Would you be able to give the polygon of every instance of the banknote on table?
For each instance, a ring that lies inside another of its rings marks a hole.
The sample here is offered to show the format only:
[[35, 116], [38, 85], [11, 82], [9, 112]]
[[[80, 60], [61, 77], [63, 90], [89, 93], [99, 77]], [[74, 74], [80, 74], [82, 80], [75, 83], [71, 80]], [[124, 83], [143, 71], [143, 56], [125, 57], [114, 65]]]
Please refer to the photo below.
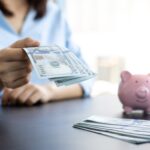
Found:
[[118, 139], [126, 141], [132, 143], [136, 144], [140, 144], [150, 142], [150, 121], [146, 120], [135, 119], [111, 118], [96, 116], [92, 116], [87, 119], [81, 122], [74, 125], [73, 127], [80, 129], [81, 129], [104, 135]]
[[68, 85], [81, 82], [92, 78], [96, 75], [85, 65], [85, 63], [78, 59], [75, 54], [71, 51], [65, 48], [63, 48], [57, 45], [50, 45], [52, 46], [48, 46], [34, 47], [24, 48], [24, 50], [28, 56], [39, 78], [43, 79], [45, 78], [55, 82], [57, 86]]

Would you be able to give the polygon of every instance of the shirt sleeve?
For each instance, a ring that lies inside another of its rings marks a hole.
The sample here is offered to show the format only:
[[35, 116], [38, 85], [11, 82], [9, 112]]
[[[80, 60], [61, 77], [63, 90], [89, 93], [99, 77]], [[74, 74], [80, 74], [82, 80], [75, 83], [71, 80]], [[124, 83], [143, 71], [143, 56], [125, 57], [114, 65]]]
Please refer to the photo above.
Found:
[[[66, 27], [65, 31], [66, 29], [66, 48], [67, 48], [73, 52], [87, 67], [89, 67], [83, 58], [83, 56], [82, 56], [80, 48], [74, 43], [71, 36], [71, 32], [67, 23], [67, 21], [65, 27]], [[82, 87], [83, 93], [83, 97], [89, 97], [91, 92], [92, 87], [94, 80], [95, 79], [89, 79], [89, 80], [81, 82], [80, 85]]]

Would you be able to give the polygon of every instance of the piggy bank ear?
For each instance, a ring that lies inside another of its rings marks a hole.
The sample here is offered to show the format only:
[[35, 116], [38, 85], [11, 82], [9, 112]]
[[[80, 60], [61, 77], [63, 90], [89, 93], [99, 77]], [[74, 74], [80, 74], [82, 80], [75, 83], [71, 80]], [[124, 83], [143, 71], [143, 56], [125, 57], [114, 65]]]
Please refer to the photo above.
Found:
[[127, 81], [132, 75], [130, 72], [126, 71], [122, 71], [121, 74], [121, 78], [123, 82]]

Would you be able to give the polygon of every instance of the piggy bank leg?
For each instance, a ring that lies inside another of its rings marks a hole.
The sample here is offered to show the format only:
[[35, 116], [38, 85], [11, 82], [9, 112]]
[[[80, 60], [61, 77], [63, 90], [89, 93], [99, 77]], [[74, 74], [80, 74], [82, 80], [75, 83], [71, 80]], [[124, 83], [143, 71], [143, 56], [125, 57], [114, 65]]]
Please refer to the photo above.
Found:
[[131, 114], [133, 109], [132, 108], [128, 106], [124, 106], [123, 109], [124, 107], [124, 113], [127, 114]]
[[150, 115], [150, 107], [148, 108], [143, 112], [146, 114]]

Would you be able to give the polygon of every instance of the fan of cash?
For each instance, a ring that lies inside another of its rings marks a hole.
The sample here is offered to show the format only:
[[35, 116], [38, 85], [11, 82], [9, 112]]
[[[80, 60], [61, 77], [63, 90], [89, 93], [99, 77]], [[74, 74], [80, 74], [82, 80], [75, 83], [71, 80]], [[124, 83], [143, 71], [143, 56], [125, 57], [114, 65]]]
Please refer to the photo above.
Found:
[[57, 86], [68, 85], [72, 85], [70, 84], [78, 83], [92, 78], [96, 75], [87, 67], [87, 65], [79, 59], [78, 58], [73, 52], [65, 48], [63, 48], [57, 45], [50, 45], [52, 46], [48, 46], [34, 47], [24, 48], [24, 50], [28, 56], [39, 78], [43, 79], [45, 78], [51, 80], [49, 81], [54, 81]]
[[91, 116], [82, 122], [75, 124], [73, 127], [80, 129], [86, 130], [92, 132], [97, 133], [111, 137], [129, 142], [135, 144], [139, 144], [146, 143], [150, 142], [150, 121], [146, 120], [134, 119], [113, 118], [104, 117], [96, 116]]

